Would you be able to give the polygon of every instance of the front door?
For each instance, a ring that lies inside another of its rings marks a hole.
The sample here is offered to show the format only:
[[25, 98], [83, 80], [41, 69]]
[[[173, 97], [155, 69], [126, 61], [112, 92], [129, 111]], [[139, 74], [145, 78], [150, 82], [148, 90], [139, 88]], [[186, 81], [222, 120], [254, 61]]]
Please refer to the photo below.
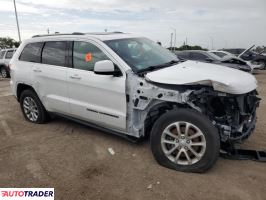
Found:
[[126, 101], [125, 86], [126, 76], [122, 75], [119, 77], [115, 77], [111, 75], [98, 75], [93, 72], [94, 66], [97, 61], [106, 60], [110, 60], [110, 58], [98, 47], [94, 44], [88, 42], [78, 41], [73, 42], [73, 68], [68, 68], [67, 74], [68, 84], [68, 90], [70, 106], [70, 111], [73, 116], [93, 123], [99, 124], [108, 128], [112, 128], [116, 130], [125, 131], [126, 129]]

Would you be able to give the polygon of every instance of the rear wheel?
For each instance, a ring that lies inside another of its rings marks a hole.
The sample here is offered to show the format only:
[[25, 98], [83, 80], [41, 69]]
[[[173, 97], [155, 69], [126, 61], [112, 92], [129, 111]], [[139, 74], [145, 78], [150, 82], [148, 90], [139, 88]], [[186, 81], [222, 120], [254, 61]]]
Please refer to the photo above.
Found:
[[158, 163], [164, 166], [175, 170], [187, 172], [203, 172], [213, 166], [219, 156], [220, 144], [219, 136], [216, 128], [212, 124], [208, 118], [199, 113], [189, 109], [180, 109], [167, 112], [158, 119], [152, 128], [151, 137], [151, 148], [154, 156]]
[[31, 90], [26, 90], [24, 91], [23, 91], [20, 97], [20, 101], [21, 109], [25, 118], [29, 121], [33, 123], [45, 123], [49, 118], [49, 116], [47, 112], [41, 102], [36, 93]]

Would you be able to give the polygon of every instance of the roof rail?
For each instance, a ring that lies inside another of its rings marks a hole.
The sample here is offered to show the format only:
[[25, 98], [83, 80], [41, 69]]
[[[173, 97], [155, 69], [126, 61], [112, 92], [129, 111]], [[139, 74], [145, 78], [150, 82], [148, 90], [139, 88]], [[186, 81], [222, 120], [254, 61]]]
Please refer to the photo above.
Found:
[[78, 32], [75, 32], [71, 33], [62, 33], [48, 34], [36, 35], [32, 36], [32, 38], [39, 37], [53, 36], [64, 35], [86, 35], [84, 33]]
[[102, 35], [117, 34], [122, 34], [124, 33], [119, 31], [115, 31], [113, 32], [101, 32], [83, 33], [79, 32], [67, 33], [60, 33], [48, 34], [36, 35], [32, 36], [32, 38], [39, 37], [55, 36], [66, 35], [84, 35], [88, 34], [91, 35], [89, 34], [96, 35]]

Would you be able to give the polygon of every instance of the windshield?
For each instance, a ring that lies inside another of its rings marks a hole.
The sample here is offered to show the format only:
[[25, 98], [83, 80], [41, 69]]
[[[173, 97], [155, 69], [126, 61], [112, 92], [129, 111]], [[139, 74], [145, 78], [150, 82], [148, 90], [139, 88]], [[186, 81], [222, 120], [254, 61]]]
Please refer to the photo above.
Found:
[[126, 39], [121, 39], [105, 41], [106, 44], [117, 54], [132, 68], [134, 72], [146, 71], [169, 66], [179, 61], [176, 56], [168, 50], [162, 47], [156, 43], [148, 39], [144, 38], [128, 38]]

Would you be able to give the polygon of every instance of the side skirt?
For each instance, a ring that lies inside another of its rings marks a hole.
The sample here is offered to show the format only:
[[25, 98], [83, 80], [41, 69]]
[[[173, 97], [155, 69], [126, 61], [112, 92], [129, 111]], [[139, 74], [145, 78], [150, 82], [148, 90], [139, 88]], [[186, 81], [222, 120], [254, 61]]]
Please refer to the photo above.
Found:
[[98, 130], [103, 131], [105, 133], [112, 134], [120, 137], [127, 140], [128, 141], [134, 143], [138, 143], [143, 138], [139, 138], [127, 135], [126, 133], [121, 132], [106, 128], [102, 126], [92, 123], [82, 120], [72, 117], [58, 113], [56, 113], [52, 112], [54, 113], [49, 113], [50, 115], [55, 116], [61, 117], [78, 123], [89, 127], [94, 128]]

